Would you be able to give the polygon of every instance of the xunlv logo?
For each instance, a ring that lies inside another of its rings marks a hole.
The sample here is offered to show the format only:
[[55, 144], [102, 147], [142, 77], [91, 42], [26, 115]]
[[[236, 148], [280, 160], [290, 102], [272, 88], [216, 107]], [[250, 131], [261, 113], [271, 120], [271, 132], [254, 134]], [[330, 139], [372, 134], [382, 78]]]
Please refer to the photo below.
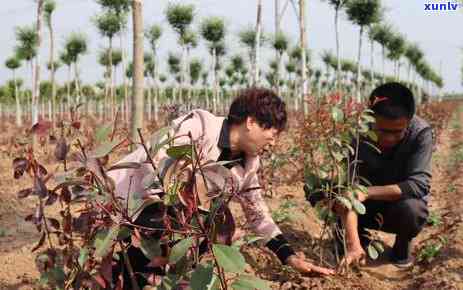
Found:
[[455, 11], [459, 8], [462, 7], [462, 4], [454, 2], [448, 2], [446, 3], [424, 3], [424, 10], [427, 11]]

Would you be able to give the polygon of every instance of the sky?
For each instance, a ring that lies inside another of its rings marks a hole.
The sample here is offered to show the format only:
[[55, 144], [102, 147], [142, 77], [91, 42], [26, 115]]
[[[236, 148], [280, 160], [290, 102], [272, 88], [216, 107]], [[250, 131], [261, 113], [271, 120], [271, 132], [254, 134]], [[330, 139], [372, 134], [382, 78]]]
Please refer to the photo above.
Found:
[[[382, 0], [385, 9], [384, 18], [410, 42], [415, 42], [423, 49], [427, 62], [444, 78], [444, 92], [463, 92], [461, 68], [463, 64], [463, 4], [455, 11], [425, 11], [425, 3], [447, 3], [441, 0]], [[107, 40], [99, 35], [93, 20], [101, 11], [95, 0], [56, 0], [57, 8], [53, 17], [58, 53], [63, 47], [66, 37], [72, 32], [80, 32], [85, 34], [89, 42], [89, 51], [82, 59], [80, 65], [80, 75], [85, 83], [95, 83], [103, 78], [103, 69], [96, 61], [98, 52], [107, 46]], [[225, 18], [228, 34], [226, 39], [230, 54], [245, 53], [245, 49], [239, 45], [237, 35], [240, 30], [249, 25], [254, 25], [256, 16], [256, 1], [248, 0], [185, 0], [181, 2], [195, 5], [197, 14], [192, 28], [197, 30], [201, 19], [208, 16], [221, 16]], [[14, 54], [16, 44], [15, 27], [33, 24], [36, 16], [36, 2], [32, 0], [3, 1], [0, 10], [0, 84], [11, 78], [12, 74], [4, 65], [6, 59]], [[307, 19], [308, 25], [307, 34], [308, 46], [312, 51], [312, 58], [316, 66], [322, 67], [321, 54], [325, 49], [335, 52], [334, 9], [324, 0], [307, 0]], [[168, 0], [144, 0], [144, 22], [146, 27], [154, 23], [161, 24], [164, 31], [161, 41], [159, 54], [161, 61], [166, 59], [168, 52], [180, 52], [176, 36], [168, 24], [164, 15]], [[340, 22], [340, 39], [342, 47], [341, 54], [342, 58], [357, 60], [359, 29], [349, 21], [345, 13], [341, 13]], [[294, 10], [289, 6], [283, 19], [282, 30], [291, 37], [293, 45], [297, 43], [298, 27]], [[274, 33], [274, 0], [263, 0], [263, 25], [265, 33]], [[191, 55], [202, 59], [207, 66], [209, 59], [203, 40], [200, 45]], [[370, 48], [368, 43], [364, 41], [361, 64], [366, 68], [370, 68]], [[48, 58], [48, 30], [44, 28], [44, 40], [40, 54], [44, 64]], [[18, 73], [28, 85], [30, 81], [30, 68], [24, 64]], [[132, 35], [130, 28], [122, 44], [131, 56]], [[380, 49], [377, 45], [375, 54], [376, 60], [375, 71], [381, 71]], [[59, 81], [64, 81], [67, 77], [66, 69], [60, 69], [57, 77]], [[48, 72], [43, 68], [42, 79], [48, 79]], [[392, 74], [392, 65], [388, 64], [385, 71]], [[262, 60], [262, 65], [267, 68], [269, 60]], [[115, 40], [115, 47], [119, 46], [119, 39]], [[274, 55], [269, 52], [263, 55], [269, 57]], [[146, 42], [146, 49], [150, 48]]]

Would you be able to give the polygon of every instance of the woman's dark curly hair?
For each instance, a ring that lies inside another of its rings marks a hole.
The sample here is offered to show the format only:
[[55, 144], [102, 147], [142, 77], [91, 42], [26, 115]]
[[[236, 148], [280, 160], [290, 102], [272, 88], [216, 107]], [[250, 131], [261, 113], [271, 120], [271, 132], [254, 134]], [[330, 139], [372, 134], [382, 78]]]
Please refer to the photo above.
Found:
[[228, 118], [229, 124], [239, 125], [246, 121], [247, 117], [253, 117], [261, 127], [267, 129], [274, 128], [281, 132], [285, 129], [287, 121], [286, 103], [271, 90], [262, 88], [254, 88], [256, 87], [246, 89], [240, 92], [240, 94], [235, 98], [230, 107]]

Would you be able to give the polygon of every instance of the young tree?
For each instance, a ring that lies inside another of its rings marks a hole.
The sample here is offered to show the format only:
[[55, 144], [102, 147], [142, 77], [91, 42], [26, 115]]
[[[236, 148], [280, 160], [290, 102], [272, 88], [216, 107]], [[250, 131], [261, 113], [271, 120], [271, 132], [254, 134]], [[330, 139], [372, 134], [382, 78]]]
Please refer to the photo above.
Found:
[[259, 69], [260, 57], [260, 44], [262, 32], [262, 0], [257, 0], [257, 13], [256, 20], [255, 37], [254, 56], [254, 62], [252, 67], [253, 69], [253, 75], [252, 82], [253, 86], [258, 86], [260, 81], [260, 73]]
[[358, 56], [357, 61], [357, 66], [356, 93], [357, 101], [361, 101], [360, 88], [361, 56], [362, 40], [363, 34], [365, 27], [369, 27], [374, 24], [380, 22], [382, 15], [382, 9], [380, 0], [353, 0], [348, 2], [346, 6], [349, 19], [360, 27], [359, 36]]
[[[161, 26], [157, 24], [154, 24], [148, 28], [145, 34], [148, 41], [150, 45], [153, 55], [154, 61], [154, 65], [158, 63], [158, 56], [157, 52], [158, 52], [159, 41], [162, 35], [162, 30]], [[158, 74], [157, 66], [155, 65], [154, 76], [153, 74], [154, 85], [157, 86], [157, 82]]]
[[390, 25], [386, 24], [374, 24], [370, 29], [370, 38], [371, 38], [379, 44], [381, 45], [382, 49], [382, 81], [384, 84], [385, 80], [385, 61], [386, 55], [385, 51], [389, 41], [391, 40], [392, 36], [392, 29]]
[[211, 54], [212, 83], [214, 94], [214, 100], [217, 101], [218, 90], [217, 77], [215, 68], [217, 63], [217, 49], [218, 44], [224, 41], [226, 32], [225, 28], [225, 24], [223, 18], [217, 17], [210, 17], [203, 20], [200, 27], [202, 37], [209, 43]]
[[51, 110], [52, 115], [52, 119], [53, 129], [55, 126], [55, 119], [54, 114], [56, 110], [56, 91], [55, 74], [56, 70], [54, 66], [55, 66], [55, 47], [54, 32], [52, 20], [52, 15], [56, 8], [56, 4], [55, 0], [45, 0], [44, 9], [44, 13], [45, 21], [47, 25], [49, 32], [49, 44], [50, 48], [49, 52], [50, 76], [50, 80], [52, 88], [51, 92], [52, 106]]
[[393, 33], [387, 44], [388, 53], [388, 57], [394, 64], [394, 76], [396, 80], [400, 80], [400, 60], [401, 58], [404, 54], [406, 50], [406, 41], [403, 35], [397, 32], [398, 33]]
[[[34, 68], [33, 61], [37, 54], [37, 47], [38, 39], [36, 31], [35, 26], [24, 26], [16, 28], [16, 36], [18, 43], [15, 48], [15, 52], [16, 56], [19, 60], [24, 60], [29, 63], [31, 71], [31, 87], [34, 87], [35, 76], [35, 72]], [[31, 107], [32, 115], [32, 120], [34, 120], [34, 111]], [[38, 103], [37, 108], [38, 110]]]
[[[248, 50], [249, 62], [252, 71], [255, 66], [255, 60], [256, 44], [257, 46], [256, 39], [256, 32], [254, 28], [250, 26], [240, 31], [238, 35], [240, 43]], [[259, 45], [263, 45], [265, 41], [265, 39], [264, 34], [261, 34]], [[250, 78], [251, 80], [253, 76], [251, 74]]]
[[335, 82], [336, 90], [339, 90], [340, 81], [341, 59], [341, 46], [339, 36], [339, 13], [341, 10], [349, 0], [328, 0], [328, 3], [334, 8], [335, 12], [334, 22], [335, 24], [335, 28], [336, 50], [336, 56], [337, 60], [336, 73], [336, 78]]
[[19, 128], [23, 123], [22, 118], [22, 111], [20, 102], [20, 98], [18, 92], [18, 88], [16, 76], [16, 70], [21, 67], [21, 60], [16, 57], [11, 57], [6, 60], [5, 65], [5, 66], [12, 71], [13, 79], [14, 92], [14, 96], [16, 104], [16, 124]]
[[162, 35], [163, 31], [161, 26], [157, 24], [153, 24], [153, 25], [149, 27], [145, 33], [151, 48], [153, 55], [153, 73], [152, 77], [153, 79], [153, 87], [155, 98], [155, 103], [154, 107], [155, 113], [155, 118], [157, 121], [158, 109], [158, 102], [160, 93], [158, 79], [159, 79], [158, 72], [159, 71], [158, 66], [159, 61], [158, 60], [158, 51], [159, 41]]
[[285, 34], [281, 32], [279, 33], [278, 33], [273, 41], [272, 45], [275, 50], [277, 54], [275, 73], [275, 80], [276, 86], [275, 86], [277, 94], [280, 95], [280, 76], [281, 64], [283, 57], [283, 55], [287, 50], [289, 46], [289, 41]]
[[[98, 29], [101, 35], [108, 38], [109, 48], [110, 52], [109, 53], [110, 58], [109, 61], [109, 66], [107, 67], [109, 79], [108, 78], [110, 97], [111, 99], [112, 117], [114, 117], [115, 113], [114, 86], [113, 88], [112, 58], [113, 40], [116, 34], [121, 32], [126, 23], [126, 19], [125, 15], [120, 13], [116, 10], [107, 10], [101, 15], [96, 17], [95, 21]], [[104, 1], [110, 1], [106, 0]]]
[[74, 32], [70, 34], [65, 43], [65, 49], [66, 53], [70, 60], [74, 65], [74, 83], [76, 91], [76, 104], [80, 103], [80, 93], [79, 76], [79, 72], [78, 63], [81, 56], [87, 53], [87, 39], [85, 35], [81, 33]]
[[180, 77], [182, 86], [184, 85], [186, 73], [186, 65], [188, 61], [186, 56], [187, 52], [187, 46], [185, 42], [185, 36], [188, 32], [191, 25], [193, 21], [195, 10], [194, 5], [186, 5], [178, 3], [169, 3], [166, 12], [165, 11], [168, 22], [173, 29], [178, 35], [179, 42], [182, 48], [181, 72]]
[[66, 49], [65, 49], [61, 52], [60, 57], [60, 61], [67, 66], [68, 72], [67, 76], [66, 91], [66, 100], [68, 105], [71, 105], [71, 88], [70, 86], [71, 82], [71, 78], [72, 66], [73, 62], [71, 57], [68, 53]]
[[412, 67], [416, 66], [417, 63], [420, 62], [424, 55], [421, 49], [418, 44], [414, 43], [407, 45], [407, 47], [405, 53], [405, 55], [408, 61], [408, 76], [407, 81], [409, 82], [413, 81], [411, 79]]
[[36, 24], [35, 29], [36, 27], [37, 47], [37, 54], [35, 58], [35, 68], [33, 85], [32, 92], [32, 125], [38, 123], [39, 114], [40, 92], [39, 88], [40, 80], [41, 64], [40, 55], [40, 51], [42, 39], [42, 20], [43, 16], [44, 0], [37, 0], [37, 17]]
[[[142, 129], [143, 123], [144, 101], [144, 51], [143, 15], [143, 0], [132, 0], [133, 34], [133, 69], [134, 73], [133, 82], [133, 93], [131, 111], [131, 124], [130, 128], [132, 141], [136, 142], [140, 139], [137, 131]], [[136, 286], [135, 290], [139, 290], [135, 282], [133, 286]]]

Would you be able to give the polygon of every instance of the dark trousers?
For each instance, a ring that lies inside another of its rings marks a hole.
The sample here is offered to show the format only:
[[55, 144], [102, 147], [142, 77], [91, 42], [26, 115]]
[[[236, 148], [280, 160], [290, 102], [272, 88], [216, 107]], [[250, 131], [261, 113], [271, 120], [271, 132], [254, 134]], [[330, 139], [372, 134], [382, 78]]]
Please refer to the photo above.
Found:
[[[366, 233], [365, 229], [372, 229], [386, 232], [396, 234], [396, 239], [393, 249], [393, 253], [399, 258], [406, 258], [410, 251], [410, 243], [414, 237], [416, 237], [426, 223], [428, 216], [428, 210], [427, 205], [423, 200], [419, 199], [410, 198], [396, 201], [385, 201], [367, 200], [364, 204], [366, 208], [366, 215], [358, 215], [359, 225], [359, 234], [363, 242], [365, 241], [364, 234]], [[381, 214], [383, 223], [382, 225], [379, 224], [378, 219]]]

